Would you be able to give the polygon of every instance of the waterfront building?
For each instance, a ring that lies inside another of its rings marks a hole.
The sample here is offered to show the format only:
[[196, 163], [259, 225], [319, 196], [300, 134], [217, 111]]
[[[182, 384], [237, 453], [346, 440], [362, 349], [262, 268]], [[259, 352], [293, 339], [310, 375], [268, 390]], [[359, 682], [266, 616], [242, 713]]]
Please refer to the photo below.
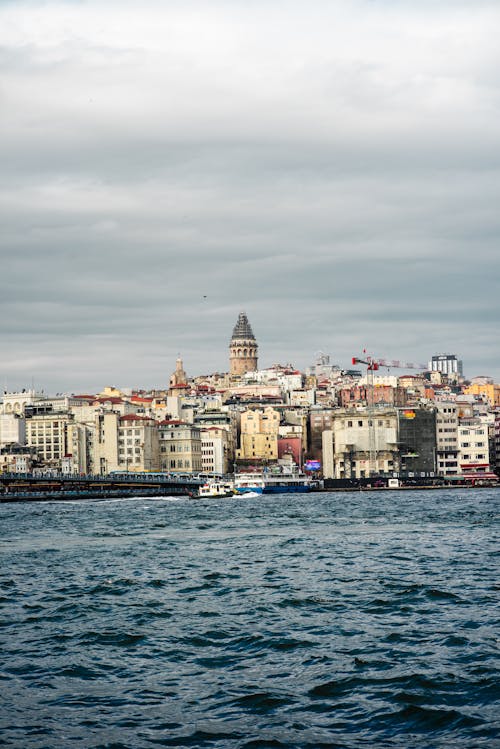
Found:
[[258, 360], [258, 348], [256, 340], [245, 312], [241, 312], [235, 325], [229, 347], [230, 353], [230, 375], [240, 377], [247, 372], [257, 370]]
[[302, 426], [285, 424], [279, 427], [278, 438], [278, 460], [285, 459], [289, 459], [301, 469], [303, 465], [303, 431]]
[[321, 469], [323, 478], [327, 479], [331, 479], [335, 478], [334, 444], [333, 446], [334, 433], [332, 429], [325, 429], [322, 433], [322, 450]]
[[490, 472], [489, 446], [489, 432], [487, 420], [475, 417], [461, 419], [458, 425], [458, 448], [459, 472], [463, 475], [473, 476], [485, 474]]
[[412, 407], [408, 408], [398, 409], [398, 433], [400, 472], [402, 476], [416, 477], [433, 476], [436, 472], [436, 410], [432, 407]]
[[494, 471], [500, 476], [500, 410], [494, 414], [494, 421], [491, 438], [490, 459], [490, 463]]
[[[90, 454], [88, 458], [91, 473], [97, 473], [104, 475], [112, 471], [121, 470], [118, 452], [118, 444], [119, 424], [120, 414], [116, 412], [108, 410], [103, 410], [95, 414], [95, 424], [89, 442]], [[73, 441], [73, 449], [75, 449], [75, 441]]]
[[224, 475], [232, 471], [229, 433], [225, 428], [212, 426], [201, 429], [201, 470], [205, 473]]
[[160, 422], [158, 429], [160, 470], [175, 473], [199, 473], [202, 469], [202, 449], [201, 432], [199, 427], [177, 420], [167, 420]]
[[118, 428], [118, 461], [120, 470], [143, 472], [159, 471], [159, 443], [158, 424], [154, 419], [133, 414], [120, 416]]
[[36, 448], [30, 447], [16, 443], [11, 443], [0, 448], [0, 472], [19, 473], [23, 474], [31, 472], [39, 460]]
[[322, 461], [323, 444], [323, 440], [322, 436], [325, 431], [332, 431], [334, 412], [333, 408], [326, 408], [312, 407], [309, 413], [309, 438], [307, 448], [307, 454], [310, 459]]
[[[396, 409], [379, 407], [375, 412], [365, 409], [340, 409], [334, 412], [333, 425], [333, 438], [330, 442], [333, 452], [334, 475], [337, 479], [370, 477], [371, 473], [390, 475], [399, 470], [398, 431], [398, 413]], [[323, 460], [330, 466], [332, 461], [332, 456], [323, 454]], [[322, 448], [329, 447], [326, 438]]]
[[68, 440], [68, 426], [74, 420], [71, 414], [49, 410], [40, 412], [30, 412], [26, 408], [26, 444], [35, 448], [41, 460], [46, 466], [60, 468], [62, 458], [70, 452], [70, 448]]
[[436, 411], [436, 469], [438, 474], [442, 476], [450, 476], [457, 475], [459, 471], [458, 458], [458, 408], [455, 402], [437, 401], [435, 405]]
[[92, 419], [86, 422], [76, 421], [68, 424], [68, 449], [72, 459], [72, 464], [74, 472], [81, 474], [89, 474], [97, 472], [94, 463], [94, 450], [93, 450], [95, 434], [95, 412]]
[[269, 406], [264, 409], [251, 409], [241, 413], [240, 436], [240, 447], [236, 452], [236, 459], [240, 461], [271, 462], [278, 460], [278, 434], [280, 422], [280, 415], [278, 411]]

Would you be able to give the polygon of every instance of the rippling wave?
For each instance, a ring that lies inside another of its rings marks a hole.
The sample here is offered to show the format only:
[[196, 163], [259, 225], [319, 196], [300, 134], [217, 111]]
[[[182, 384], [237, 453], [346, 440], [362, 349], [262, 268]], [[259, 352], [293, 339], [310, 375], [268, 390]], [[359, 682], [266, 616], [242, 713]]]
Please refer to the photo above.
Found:
[[500, 746], [498, 614], [499, 595], [498, 494], [497, 489], [294, 495], [205, 501], [137, 499], [1, 506], [0, 626], [1, 666], [0, 747], [57, 749], [72, 746], [106, 749], [158, 747], [310, 747], [475, 748]]

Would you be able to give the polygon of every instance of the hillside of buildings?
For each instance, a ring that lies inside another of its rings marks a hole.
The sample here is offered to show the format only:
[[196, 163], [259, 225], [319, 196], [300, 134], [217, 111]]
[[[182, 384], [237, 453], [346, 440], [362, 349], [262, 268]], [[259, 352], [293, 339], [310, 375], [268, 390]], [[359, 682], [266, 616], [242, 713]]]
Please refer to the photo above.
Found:
[[425, 370], [402, 374], [396, 366], [370, 366], [370, 360], [347, 371], [331, 364], [324, 354], [304, 373], [289, 365], [258, 369], [257, 344], [245, 313], [240, 314], [230, 342], [229, 372], [188, 377], [179, 358], [165, 389], [134, 390], [105, 386], [102, 392], [53, 396], [27, 389], [17, 392], [4, 392], [0, 402], [0, 471], [9, 472], [49, 471], [80, 474], [107, 474], [114, 471], [225, 474], [241, 470], [280, 470], [291, 463], [322, 479], [363, 479], [369, 477], [410, 477], [481, 478], [495, 481], [500, 472], [500, 385], [485, 376], [468, 380], [463, 376], [461, 364], [454, 355], [435, 355]]

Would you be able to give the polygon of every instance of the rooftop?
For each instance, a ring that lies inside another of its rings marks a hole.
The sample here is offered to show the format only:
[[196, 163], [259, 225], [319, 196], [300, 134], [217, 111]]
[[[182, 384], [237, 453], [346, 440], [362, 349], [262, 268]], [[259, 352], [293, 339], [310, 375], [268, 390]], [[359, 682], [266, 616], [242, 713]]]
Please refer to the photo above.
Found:
[[255, 340], [253, 332], [245, 312], [241, 312], [239, 316], [235, 326], [233, 330], [232, 340], [239, 339], [248, 339]]

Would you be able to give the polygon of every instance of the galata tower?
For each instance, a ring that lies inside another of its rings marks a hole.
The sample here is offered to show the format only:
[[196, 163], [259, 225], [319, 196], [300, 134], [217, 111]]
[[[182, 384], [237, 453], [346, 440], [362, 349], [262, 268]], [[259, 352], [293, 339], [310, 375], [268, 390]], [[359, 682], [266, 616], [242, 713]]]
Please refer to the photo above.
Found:
[[257, 370], [258, 356], [258, 346], [245, 312], [241, 312], [235, 325], [229, 347], [230, 351], [230, 374], [233, 376], [240, 376], [247, 372]]

